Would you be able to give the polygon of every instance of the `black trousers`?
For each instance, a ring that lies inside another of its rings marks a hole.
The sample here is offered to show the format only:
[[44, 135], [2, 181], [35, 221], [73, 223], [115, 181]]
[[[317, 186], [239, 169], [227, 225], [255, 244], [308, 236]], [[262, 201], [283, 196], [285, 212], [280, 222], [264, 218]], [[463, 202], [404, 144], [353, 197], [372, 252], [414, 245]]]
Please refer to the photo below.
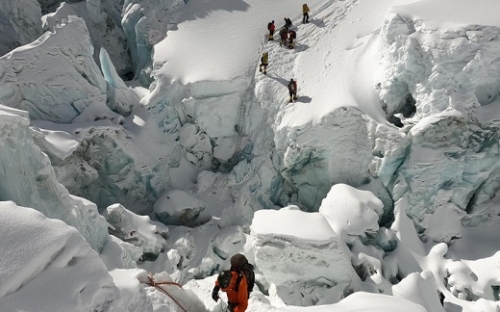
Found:
[[229, 311], [232, 312], [234, 312], [234, 310], [238, 305], [239, 304], [235, 303], [228, 302]]
[[309, 14], [306, 12], [307, 13], [303, 13], [303, 23], [308, 23], [309, 18]]

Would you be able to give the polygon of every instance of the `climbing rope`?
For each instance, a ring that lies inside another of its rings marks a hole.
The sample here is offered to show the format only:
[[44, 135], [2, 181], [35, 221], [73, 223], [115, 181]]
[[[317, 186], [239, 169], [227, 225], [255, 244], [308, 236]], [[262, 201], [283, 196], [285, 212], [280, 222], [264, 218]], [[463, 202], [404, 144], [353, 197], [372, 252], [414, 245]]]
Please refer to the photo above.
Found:
[[151, 272], [148, 272], [148, 275], [147, 275], [149, 282], [143, 282], [141, 283], [147, 284], [151, 286], [156, 288], [159, 291], [166, 295], [174, 301], [184, 312], [188, 312], [177, 300], [168, 293], [165, 289], [160, 286], [163, 285], [174, 285], [182, 289], [182, 285], [179, 284], [174, 282], [156, 282]]
[[[221, 301], [221, 306], [220, 304], [221, 310], [223, 312], [230, 312], [229, 306], [224, 300], [220, 299]], [[226, 306], [224, 307], [223, 308], [223, 303]]]

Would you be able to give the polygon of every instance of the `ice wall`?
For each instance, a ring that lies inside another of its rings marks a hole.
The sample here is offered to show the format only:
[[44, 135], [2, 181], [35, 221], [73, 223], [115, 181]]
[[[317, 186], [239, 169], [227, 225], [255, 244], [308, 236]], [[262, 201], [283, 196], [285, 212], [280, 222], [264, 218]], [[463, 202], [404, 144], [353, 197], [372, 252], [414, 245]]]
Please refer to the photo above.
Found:
[[0, 102], [5, 105], [28, 111], [31, 119], [48, 120], [61, 123], [68, 123], [92, 103], [98, 101], [105, 103], [106, 95], [106, 83], [92, 57], [93, 50], [85, 23], [81, 18], [71, 17], [66, 23], [56, 27], [54, 31], [46, 33], [37, 40], [30, 44], [16, 49], [0, 59]]
[[151, 73], [152, 69], [151, 55], [153, 46], [164, 38], [167, 30], [174, 25], [171, 19], [171, 10], [185, 3], [181, 0], [170, 0], [166, 1], [156, 0], [125, 0], [123, 6], [122, 21], [121, 21], [131, 55], [136, 77], [139, 78], [144, 85], [149, 85], [152, 81]]
[[1, 56], [18, 47], [32, 42], [42, 34], [41, 11], [39, 3], [35, 0], [3, 0], [0, 10], [0, 56]]
[[[499, 189], [499, 133], [500, 81], [497, 74], [500, 67], [497, 60], [500, 49], [499, 27], [473, 24], [459, 20], [466, 17], [456, 18], [445, 26], [442, 21], [426, 17], [425, 13], [414, 14], [411, 6], [392, 9], [387, 15], [379, 36], [381, 74], [376, 80], [378, 94], [389, 116], [397, 115], [407, 127], [409, 144], [406, 156], [391, 187], [394, 201], [401, 200], [406, 203], [406, 211], [418, 224], [424, 234], [434, 240], [448, 242], [455, 237], [461, 237], [461, 223], [467, 226], [477, 225], [482, 217], [476, 212], [476, 207], [492, 198]], [[439, 220], [446, 215], [450, 226], [443, 227]], [[466, 5], [465, 1], [456, 5]]]
[[324, 303], [331, 303], [339, 301], [344, 295], [348, 293], [354, 272], [351, 266], [347, 248], [332, 229], [324, 217], [318, 213], [306, 213], [301, 211], [296, 207], [291, 206], [278, 211], [272, 210], [262, 210], [255, 213], [251, 228], [251, 233], [255, 255], [255, 263], [268, 282], [277, 285], [277, 294], [285, 303], [306, 306]]
[[26, 112], [13, 109], [0, 105], [0, 144], [2, 152], [0, 156], [0, 200], [13, 200], [19, 205], [34, 208], [50, 218], [62, 220], [68, 224], [76, 227], [94, 249], [100, 250], [107, 240], [107, 228], [105, 220], [98, 214], [96, 205], [82, 198], [71, 196], [66, 189], [58, 183], [54, 170], [46, 154], [42, 153], [35, 143], [28, 127], [29, 120]]
[[357, 187], [367, 184], [374, 180], [379, 180], [378, 184], [372, 184], [378, 189], [373, 192], [382, 192], [391, 180], [393, 175], [406, 155], [407, 140], [400, 134], [396, 128], [377, 123], [364, 114], [358, 108], [348, 107], [341, 107], [324, 117], [320, 123], [312, 125], [311, 124], [290, 128], [277, 128], [275, 138], [276, 150], [281, 159], [279, 164], [281, 173], [286, 180], [294, 184], [297, 189], [298, 199], [305, 208], [316, 212], [325, 197], [333, 184], [342, 183]]

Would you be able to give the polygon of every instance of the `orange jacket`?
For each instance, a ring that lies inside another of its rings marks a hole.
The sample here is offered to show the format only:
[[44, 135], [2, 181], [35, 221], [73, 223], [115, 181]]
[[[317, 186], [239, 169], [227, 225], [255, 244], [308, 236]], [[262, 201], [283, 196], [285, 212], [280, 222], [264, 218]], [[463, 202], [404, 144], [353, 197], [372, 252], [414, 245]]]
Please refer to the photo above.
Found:
[[[226, 288], [221, 288], [221, 290], [227, 294], [228, 299], [228, 303], [237, 304], [236, 308], [232, 311], [237, 312], [244, 312], [248, 306], [248, 295], [247, 284], [246, 279], [243, 273], [238, 273], [234, 271], [231, 271], [232, 278], [228, 287]], [[240, 284], [238, 288], [238, 292], [235, 291], [237, 279], [239, 274], [242, 274]], [[215, 284], [220, 287], [218, 281], [216, 280]]]

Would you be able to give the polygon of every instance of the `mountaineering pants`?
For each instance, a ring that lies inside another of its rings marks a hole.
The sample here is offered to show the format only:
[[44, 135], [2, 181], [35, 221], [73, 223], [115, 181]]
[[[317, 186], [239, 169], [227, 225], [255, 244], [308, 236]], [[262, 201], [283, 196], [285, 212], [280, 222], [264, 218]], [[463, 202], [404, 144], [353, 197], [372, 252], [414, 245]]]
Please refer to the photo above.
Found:
[[231, 312], [235, 312], [234, 311], [238, 304], [236, 303], [234, 303], [228, 302], [229, 311]]
[[309, 15], [308, 12], [304, 12], [306, 13], [303, 13], [303, 23], [308, 23], [309, 19]]
[[274, 34], [275, 30], [269, 30], [269, 39], [272, 40], [274, 39]]

